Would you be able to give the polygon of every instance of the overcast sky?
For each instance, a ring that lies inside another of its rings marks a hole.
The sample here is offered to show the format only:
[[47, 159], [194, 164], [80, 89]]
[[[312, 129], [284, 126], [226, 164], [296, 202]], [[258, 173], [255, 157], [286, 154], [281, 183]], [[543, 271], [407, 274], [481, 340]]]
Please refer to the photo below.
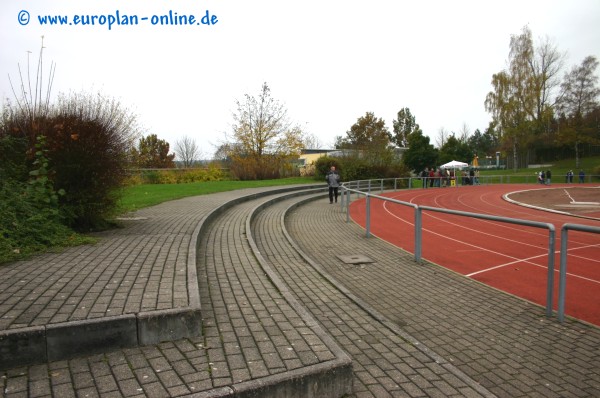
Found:
[[[271, 87], [273, 97], [285, 104], [291, 120], [318, 137], [323, 147], [331, 147], [336, 136], [344, 136], [357, 119], [369, 111], [385, 121], [389, 131], [399, 109], [409, 108], [424, 132], [434, 144], [440, 130], [459, 133], [465, 124], [472, 133], [476, 129], [485, 130], [491, 118], [484, 108], [485, 95], [491, 90], [491, 77], [506, 66], [511, 35], [517, 35], [528, 24], [536, 43], [548, 36], [566, 56], [565, 72], [591, 54], [600, 59], [600, 0], [472, 0], [357, 1], [213, 0], [85, 0], [24, 0], [0, 2], [0, 95], [13, 98], [8, 76], [18, 83], [18, 62], [26, 70], [28, 50], [34, 73], [43, 34], [45, 66], [52, 61], [57, 64], [52, 93], [75, 91], [100, 92], [118, 99], [137, 114], [146, 134], [155, 134], [174, 146], [184, 135], [195, 139], [205, 157], [210, 157], [230, 130], [236, 100], [242, 100], [245, 94], [258, 95], [263, 81]], [[151, 24], [170, 11], [173, 16], [194, 15], [196, 22], [191, 26]], [[40, 25], [39, 18], [46, 15], [68, 15], [70, 25]], [[138, 16], [138, 25], [107, 25], [118, 14], [120, 18]], [[93, 25], [74, 24], [75, 16], [95, 16]], [[212, 25], [200, 23], [207, 12]]]

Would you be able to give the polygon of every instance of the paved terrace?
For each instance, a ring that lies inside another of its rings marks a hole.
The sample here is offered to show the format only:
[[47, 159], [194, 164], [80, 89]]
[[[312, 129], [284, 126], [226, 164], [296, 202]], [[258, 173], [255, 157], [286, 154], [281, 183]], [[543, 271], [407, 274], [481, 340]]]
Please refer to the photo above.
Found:
[[[600, 396], [600, 331], [595, 327], [569, 319], [563, 324], [544, 318], [544, 309], [430, 264], [415, 264], [412, 256], [374, 238], [366, 239], [360, 227], [348, 222], [338, 206], [329, 204], [323, 192], [304, 191], [302, 196], [272, 188], [240, 191], [183, 199], [135, 212], [124, 224], [124, 228], [103, 234], [100, 242], [2, 267], [0, 286], [0, 364], [3, 386], [0, 397], [127, 396], [365, 396], [545, 396]], [[373, 263], [346, 264], [339, 255], [367, 256]]]

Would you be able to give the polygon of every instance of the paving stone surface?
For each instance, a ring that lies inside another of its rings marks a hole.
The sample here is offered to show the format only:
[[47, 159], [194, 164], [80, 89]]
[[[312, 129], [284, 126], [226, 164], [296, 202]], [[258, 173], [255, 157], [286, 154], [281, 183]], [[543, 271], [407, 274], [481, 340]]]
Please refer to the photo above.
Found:
[[[365, 309], [319, 273], [319, 267], [314, 267], [301, 256], [286, 236], [283, 219], [286, 209], [297, 200], [292, 199], [272, 205], [254, 219], [253, 233], [260, 252], [265, 254], [268, 262], [277, 272], [303, 304], [352, 358], [355, 372], [354, 393], [356, 397], [421, 396], [471, 397], [492, 395], [449, 363], [421, 348], [417, 342], [394, 327], [389, 327], [374, 316], [373, 312]], [[306, 235], [313, 236], [313, 231], [305, 230]], [[336, 211], [331, 207], [327, 207], [327, 211]], [[316, 208], [314, 203], [306, 207]]]
[[[352, 397], [416, 396], [600, 397], [600, 333], [598, 328], [569, 319], [564, 324], [545, 318], [543, 309], [455, 274], [432, 264], [414, 264], [412, 256], [376, 238], [365, 238], [362, 229], [346, 219], [339, 206], [329, 204], [324, 192], [321, 197], [287, 210], [306, 197], [291, 198], [269, 204], [261, 211], [257, 207], [282, 193], [248, 200], [220, 213], [200, 240], [195, 261], [203, 321], [202, 336], [119, 350], [0, 371], [0, 397], [199, 397], [232, 395], [236, 384], [250, 390], [263, 381], [311, 369], [345, 356], [351, 358], [354, 374]], [[28, 326], [42, 326], [83, 319], [101, 319], [143, 311], [185, 307], [193, 295], [187, 283], [188, 254], [198, 225], [210, 212], [232, 199], [273, 189], [255, 189], [188, 198], [137, 211], [123, 221], [125, 227], [102, 234], [99, 244], [78, 247], [2, 267], [0, 282], [0, 331], [16, 330]], [[365, 256], [374, 262], [344, 262], [339, 256]]]
[[[338, 206], [333, 207], [324, 200], [298, 207], [286, 220], [288, 231], [303, 251], [324, 268], [324, 272], [408, 333], [496, 395], [502, 397], [600, 397], [600, 328], [568, 318], [562, 325], [555, 318], [546, 318], [544, 308], [499, 291], [430, 263], [417, 264], [411, 260], [412, 256], [376, 238], [366, 238], [362, 228], [352, 222], [346, 223], [346, 216]], [[354, 265], [342, 263], [337, 255], [362, 254], [374, 260], [373, 264]]]

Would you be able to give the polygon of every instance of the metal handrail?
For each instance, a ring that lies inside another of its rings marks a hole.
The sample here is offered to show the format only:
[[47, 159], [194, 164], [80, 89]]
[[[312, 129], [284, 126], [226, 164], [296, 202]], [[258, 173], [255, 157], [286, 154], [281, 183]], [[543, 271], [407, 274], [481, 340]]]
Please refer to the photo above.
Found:
[[567, 223], [562, 226], [561, 231], [560, 267], [559, 276], [559, 285], [558, 308], [558, 318], [561, 323], [564, 321], [564, 316], [566, 293], [567, 258], [568, 236], [568, 230], [574, 230], [593, 233], [600, 234], [600, 227], [596, 227], [585, 225]]
[[[415, 261], [420, 263], [422, 250], [422, 210], [451, 214], [460, 216], [501, 222], [546, 229], [549, 231], [548, 257], [547, 291], [546, 300], [546, 314], [549, 318], [553, 312], [552, 308], [553, 296], [554, 274], [555, 228], [553, 224], [520, 219], [483, 214], [426, 206], [421, 206], [411, 203], [401, 201], [384, 196], [371, 194], [371, 180], [368, 180], [367, 188], [367, 192], [360, 191], [360, 182], [350, 182], [342, 184], [342, 208], [345, 208], [346, 214], [346, 222], [349, 222], [349, 206], [351, 198], [351, 193], [366, 196], [366, 236], [370, 238], [370, 198], [375, 198], [390, 202], [412, 207], [415, 209], [415, 221], [414, 225], [415, 241]], [[358, 189], [348, 188], [354, 183]]]

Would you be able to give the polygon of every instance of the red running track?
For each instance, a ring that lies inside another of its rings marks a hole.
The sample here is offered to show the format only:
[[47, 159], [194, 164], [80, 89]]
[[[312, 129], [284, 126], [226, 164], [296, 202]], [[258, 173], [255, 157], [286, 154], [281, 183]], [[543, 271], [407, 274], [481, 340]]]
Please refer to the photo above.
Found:
[[[546, 307], [549, 233], [547, 229], [543, 229], [427, 211], [422, 212], [422, 258], [489, 285]], [[514, 185], [488, 185], [404, 190], [381, 195], [399, 200], [424, 206], [438, 207], [469, 212], [550, 223], [556, 227], [554, 295], [553, 309], [557, 310], [560, 255], [560, 232], [564, 222], [600, 227], [600, 221], [581, 218], [526, 207], [503, 200], [504, 194], [525, 189], [542, 189], [534, 186]], [[570, 230], [568, 234], [568, 246], [565, 314], [600, 326], [600, 235]], [[414, 208], [371, 197], [371, 233], [376, 236], [414, 254]], [[365, 198], [351, 202], [350, 213], [353, 220], [364, 227], [366, 218]]]

